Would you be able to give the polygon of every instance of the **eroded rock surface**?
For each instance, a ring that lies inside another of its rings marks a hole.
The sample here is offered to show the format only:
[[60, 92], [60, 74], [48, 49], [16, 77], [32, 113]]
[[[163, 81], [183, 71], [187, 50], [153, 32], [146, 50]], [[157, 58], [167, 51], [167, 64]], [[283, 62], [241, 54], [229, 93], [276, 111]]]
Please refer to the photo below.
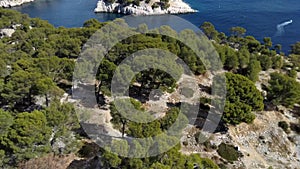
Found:
[[131, 4], [130, 5], [126, 5], [118, 3], [108, 3], [104, 1], [106, 0], [99, 0], [97, 4], [97, 6], [94, 11], [97, 12], [117, 13], [133, 15], [154, 15], [169, 14], [173, 14], [188, 13], [197, 12], [197, 11], [193, 9], [186, 3], [181, 0], [170, 0], [169, 4], [171, 5], [166, 9], [162, 9], [161, 7], [152, 8], [152, 5], [157, 2], [159, 2], [159, 0], [151, 0], [148, 4], [144, 1], [140, 2], [139, 6]]

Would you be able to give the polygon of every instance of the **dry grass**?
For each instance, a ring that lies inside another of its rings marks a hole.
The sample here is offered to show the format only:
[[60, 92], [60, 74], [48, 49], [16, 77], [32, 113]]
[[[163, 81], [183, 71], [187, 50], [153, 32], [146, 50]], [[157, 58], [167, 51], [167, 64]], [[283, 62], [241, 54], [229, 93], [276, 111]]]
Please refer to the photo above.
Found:
[[50, 154], [46, 156], [40, 158], [32, 159], [26, 162], [20, 163], [18, 167], [20, 169], [66, 169], [73, 160], [77, 158], [74, 154], [59, 156], [52, 154]]

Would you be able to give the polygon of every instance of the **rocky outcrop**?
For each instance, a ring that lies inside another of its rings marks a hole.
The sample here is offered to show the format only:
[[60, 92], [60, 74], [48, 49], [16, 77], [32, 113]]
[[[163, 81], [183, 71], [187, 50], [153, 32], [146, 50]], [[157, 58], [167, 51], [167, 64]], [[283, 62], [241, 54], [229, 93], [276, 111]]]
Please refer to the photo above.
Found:
[[0, 29], [0, 39], [6, 37], [11, 37], [13, 34], [17, 29], [17, 28], [23, 26], [20, 24], [13, 24], [15, 25], [11, 25], [11, 26], [6, 28]]
[[188, 13], [197, 12], [197, 11], [193, 9], [186, 3], [181, 0], [170, 0], [169, 5], [170, 5], [167, 9], [163, 9], [159, 6], [158, 6], [154, 8], [152, 6], [153, 4], [159, 2], [159, 0], [153, 0], [148, 3], [144, 1], [140, 2], [139, 6], [132, 4], [126, 6], [126, 5], [118, 3], [108, 3], [104, 1], [106, 0], [99, 0], [95, 9], [94, 12], [95, 12], [118, 13], [132, 15], [154, 15], [169, 14], [173, 14]]
[[0, 39], [4, 37], [11, 37], [12, 35], [15, 31], [15, 29], [7, 28], [3, 29], [0, 29]]
[[216, 133], [210, 136], [206, 132], [201, 132], [203, 138], [207, 138], [206, 142], [201, 144], [197, 143], [195, 135], [200, 130], [193, 126], [191, 127], [187, 127], [183, 132], [181, 152], [185, 154], [199, 153], [201, 157], [206, 157], [212, 159], [217, 163], [224, 163], [224, 159], [220, 157], [216, 149], [222, 143], [233, 145], [238, 148], [236, 149], [244, 155], [237, 160], [231, 163], [225, 161], [227, 168], [235, 169], [239, 168], [248, 169], [265, 169], [272, 166], [272, 168], [281, 168], [298, 169], [300, 165], [300, 138], [298, 134], [292, 132], [288, 134], [278, 126], [278, 121], [285, 121], [289, 123], [295, 122], [299, 119], [292, 117], [286, 117], [290, 112], [283, 113], [275, 111], [265, 111], [261, 112], [256, 112], [256, 118], [252, 124], [243, 123], [236, 126], [230, 126], [227, 134]]
[[290, 118], [286, 117], [286, 114], [275, 111], [266, 111], [262, 112], [256, 112], [256, 118], [253, 123], [249, 125], [244, 123], [234, 127], [231, 127], [229, 132], [232, 140], [234, 144], [238, 146], [245, 156], [241, 159], [243, 163], [248, 167], [245, 168], [266, 168], [270, 166], [274, 168], [298, 168], [300, 163], [299, 159], [299, 155], [297, 151], [299, 145], [294, 141], [294, 142], [289, 139], [292, 134], [288, 134], [278, 126], [278, 121], [284, 121], [288, 122], [297, 121], [297, 119]]
[[18, 6], [23, 4], [26, 3], [34, 1], [35, 0], [0, 0], [0, 7], [6, 7], [4, 8]]

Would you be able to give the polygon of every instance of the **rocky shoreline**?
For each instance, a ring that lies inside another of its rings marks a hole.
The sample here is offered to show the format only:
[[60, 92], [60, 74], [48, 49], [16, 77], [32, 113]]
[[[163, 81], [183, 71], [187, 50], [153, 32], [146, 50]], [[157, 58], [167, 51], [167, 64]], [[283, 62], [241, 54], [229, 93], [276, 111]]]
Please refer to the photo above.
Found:
[[0, 0], [0, 7], [8, 8], [10, 7], [19, 6], [25, 3], [31, 2], [35, 0]]
[[155, 8], [152, 7], [153, 4], [159, 2], [159, 0], [153, 0], [149, 2], [151, 3], [147, 3], [144, 1], [140, 2], [139, 6], [132, 4], [126, 6], [126, 5], [118, 3], [108, 3], [104, 1], [106, 0], [99, 0], [95, 9], [94, 12], [99, 13], [117, 13], [131, 15], [155, 15], [168, 14], [172, 14], [193, 13], [198, 11], [193, 9], [189, 6], [189, 5], [181, 0], [170, 0], [168, 9], [163, 9], [159, 6]]
[[[129, 15], [155, 15], [170, 14], [174, 14], [193, 13], [198, 11], [193, 9], [186, 3], [182, 1], [184, 0], [169, 0], [169, 4], [168, 8], [164, 9], [163, 9], [159, 6], [153, 8], [153, 4], [158, 3], [161, 1], [159, 0], [150, 0], [147, 4], [145, 1], [141, 1], [139, 5], [138, 6], [133, 4], [128, 5], [117, 3], [118, 2], [113, 3], [109, 3], [105, 0], [99, 0], [97, 4], [97, 6], [94, 10], [94, 12], [99, 13], [117, 13]], [[25, 3], [32, 2], [35, 0], [0, 0], [0, 7], [8, 8], [16, 6], [19, 6]]]

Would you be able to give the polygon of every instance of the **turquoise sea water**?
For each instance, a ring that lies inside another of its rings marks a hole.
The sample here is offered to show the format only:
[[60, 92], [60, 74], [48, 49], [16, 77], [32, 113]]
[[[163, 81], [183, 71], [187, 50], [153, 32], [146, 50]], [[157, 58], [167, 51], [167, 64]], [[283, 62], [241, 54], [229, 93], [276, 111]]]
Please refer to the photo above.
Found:
[[[274, 44], [279, 43], [283, 45], [283, 50], [287, 53], [290, 45], [300, 40], [300, 0], [254, 0], [250, 1], [246, 0], [184, 0], [200, 12], [191, 14], [177, 15], [191, 22], [195, 25], [198, 26], [205, 21], [213, 22], [217, 30], [227, 33], [229, 33], [229, 29], [234, 26], [241, 26], [247, 29], [247, 34], [252, 35], [261, 41], [265, 37], [272, 37]], [[102, 22], [124, 16], [119, 14], [106, 14], [108, 13], [95, 14], [93, 11], [98, 0], [36, 0], [35, 2], [23, 5], [24, 6], [13, 8], [19, 11], [28, 14], [32, 17], [39, 17], [48, 21], [56, 26], [73, 27], [80, 27], [86, 19], [96, 18]], [[286, 22], [292, 20], [292, 23], [280, 26], [279, 24]]]

